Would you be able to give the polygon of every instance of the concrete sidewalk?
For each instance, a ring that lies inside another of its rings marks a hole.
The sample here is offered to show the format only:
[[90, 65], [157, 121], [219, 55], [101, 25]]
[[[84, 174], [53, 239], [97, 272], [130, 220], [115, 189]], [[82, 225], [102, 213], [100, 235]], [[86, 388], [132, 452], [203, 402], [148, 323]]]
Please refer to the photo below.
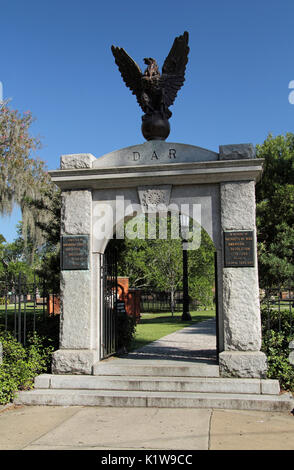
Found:
[[[294, 416], [289, 412], [243, 411], [206, 408], [103, 407], [97, 406], [40, 406], [13, 405], [0, 408], [0, 450], [157, 450], [272, 450], [294, 450]], [[178, 365], [182, 360], [209, 367], [215, 367], [215, 321], [209, 320], [194, 325], [167, 336], [128, 355], [123, 359], [110, 359], [111, 363], [134, 361], [139, 364], [143, 362], [160, 362]]]
[[294, 450], [294, 416], [289, 413], [203, 409], [133, 408], [27, 406], [2, 407], [0, 414], [0, 450], [194, 450]]

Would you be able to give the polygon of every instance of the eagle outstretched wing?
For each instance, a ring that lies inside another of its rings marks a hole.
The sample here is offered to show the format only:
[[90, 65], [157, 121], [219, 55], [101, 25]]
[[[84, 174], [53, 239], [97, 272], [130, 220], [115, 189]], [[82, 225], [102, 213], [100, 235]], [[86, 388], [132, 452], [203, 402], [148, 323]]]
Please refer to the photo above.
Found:
[[177, 93], [182, 86], [185, 80], [185, 73], [186, 67], [188, 60], [189, 47], [188, 46], [188, 38], [189, 40], [188, 32], [184, 32], [184, 34], [180, 36], [175, 38], [173, 45], [166, 59], [162, 68], [162, 74], [160, 79], [161, 83], [162, 89], [163, 87], [165, 99], [164, 97], [165, 105], [168, 107], [172, 105], [177, 95]]
[[136, 62], [131, 58], [123, 48], [112, 46], [111, 48], [115, 61], [118, 67], [122, 77], [126, 85], [132, 92], [132, 94], [136, 95], [138, 103], [142, 108], [143, 104], [141, 101], [142, 89], [142, 73], [140, 68]]

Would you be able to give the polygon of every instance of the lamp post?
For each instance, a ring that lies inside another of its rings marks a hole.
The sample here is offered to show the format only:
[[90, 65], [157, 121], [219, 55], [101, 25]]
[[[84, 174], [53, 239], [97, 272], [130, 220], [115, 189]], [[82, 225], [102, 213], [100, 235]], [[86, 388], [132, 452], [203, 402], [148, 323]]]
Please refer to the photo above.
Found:
[[180, 218], [181, 233], [182, 241], [183, 263], [183, 311], [181, 319], [182, 321], [186, 321], [193, 320], [189, 312], [189, 304], [188, 281], [188, 255], [186, 243], [188, 238], [189, 228], [189, 216], [181, 213]]

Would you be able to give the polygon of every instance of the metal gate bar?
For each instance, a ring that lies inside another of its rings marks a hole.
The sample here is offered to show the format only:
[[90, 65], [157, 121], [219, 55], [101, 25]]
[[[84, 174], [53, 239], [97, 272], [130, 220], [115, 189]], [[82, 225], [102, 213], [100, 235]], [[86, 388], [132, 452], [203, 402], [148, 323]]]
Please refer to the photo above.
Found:
[[[12, 277], [3, 275], [0, 280], [0, 330], [10, 331], [19, 342], [26, 346], [28, 338], [32, 333], [46, 330], [45, 325], [49, 316], [55, 316], [54, 303], [57, 294], [47, 286], [45, 280], [34, 275], [33, 282], [29, 282], [24, 273], [20, 273]], [[53, 300], [53, 312], [49, 310], [49, 300], [51, 296]]]
[[104, 254], [100, 255], [101, 279], [100, 292], [101, 306], [100, 310], [101, 314], [101, 358], [104, 359], [116, 353], [117, 347], [117, 258], [115, 250], [107, 250]]

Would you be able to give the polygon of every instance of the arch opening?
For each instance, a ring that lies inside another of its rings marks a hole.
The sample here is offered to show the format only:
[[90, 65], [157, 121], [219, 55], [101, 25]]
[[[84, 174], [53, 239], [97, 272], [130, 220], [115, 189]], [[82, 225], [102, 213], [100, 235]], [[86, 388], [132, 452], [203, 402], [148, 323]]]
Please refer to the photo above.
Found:
[[[217, 363], [218, 351], [217, 316], [217, 277], [215, 245], [206, 231], [199, 222], [199, 211], [191, 215], [187, 209], [181, 212], [178, 207], [169, 207], [169, 211], [158, 211], [144, 212], [140, 208], [124, 217], [114, 226], [112, 238], [107, 241], [104, 252], [105, 257], [117, 252], [117, 279], [114, 291], [116, 298], [114, 302], [116, 309], [114, 314], [120, 316], [125, 313], [136, 325], [136, 333], [134, 339], [128, 346], [128, 358], [177, 360]], [[117, 354], [126, 353], [120, 338], [123, 333], [118, 327], [117, 336]], [[158, 347], [161, 337], [165, 337], [165, 343]], [[183, 315], [186, 307], [191, 319]]]

